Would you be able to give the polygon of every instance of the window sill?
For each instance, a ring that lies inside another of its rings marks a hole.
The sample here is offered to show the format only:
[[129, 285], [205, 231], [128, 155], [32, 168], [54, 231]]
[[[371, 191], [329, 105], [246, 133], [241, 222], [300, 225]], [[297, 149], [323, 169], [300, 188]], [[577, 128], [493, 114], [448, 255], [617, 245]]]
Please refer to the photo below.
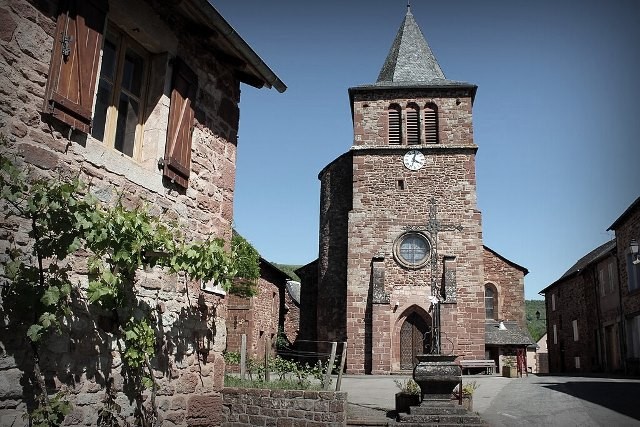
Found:
[[116, 175], [120, 175], [139, 186], [160, 194], [165, 194], [165, 189], [162, 183], [162, 177], [161, 173], [147, 169], [142, 165], [131, 158], [114, 149], [106, 147], [100, 142], [88, 135], [85, 147], [74, 144], [75, 150], [84, 157], [86, 161], [99, 168], [103, 168], [107, 171]]

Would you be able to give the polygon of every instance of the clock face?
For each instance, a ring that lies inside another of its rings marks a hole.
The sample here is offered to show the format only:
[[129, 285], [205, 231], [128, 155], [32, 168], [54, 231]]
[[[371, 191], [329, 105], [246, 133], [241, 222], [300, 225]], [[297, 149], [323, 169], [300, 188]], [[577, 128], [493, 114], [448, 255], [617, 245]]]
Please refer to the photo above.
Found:
[[426, 161], [425, 157], [423, 153], [417, 150], [409, 150], [404, 156], [404, 166], [413, 171], [421, 169], [425, 165]]

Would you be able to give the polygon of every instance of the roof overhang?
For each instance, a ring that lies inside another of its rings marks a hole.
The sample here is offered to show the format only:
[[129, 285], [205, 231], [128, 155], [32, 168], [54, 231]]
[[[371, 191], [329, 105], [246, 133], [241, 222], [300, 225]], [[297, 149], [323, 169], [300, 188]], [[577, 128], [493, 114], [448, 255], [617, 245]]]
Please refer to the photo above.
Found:
[[204, 44], [203, 48], [214, 52], [218, 58], [233, 68], [235, 75], [242, 82], [258, 88], [274, 88], [281, 93], [285, 91], [287, 87], [235, 30], [222, 16], [208, 0], [183, 0], [181, 1], [163, 3], [161, 7], [169, 9], [184, 19], [189, 30], [195, 32]]
[[620, 226], [627, 218], [633, 212], [638, 208], [640, 207], [640, 197], [638, 197], [625, 211], [621, 216], [616, 219], [614, 223], [606, 230], [609, 231], [613, 231], [617, 230]]

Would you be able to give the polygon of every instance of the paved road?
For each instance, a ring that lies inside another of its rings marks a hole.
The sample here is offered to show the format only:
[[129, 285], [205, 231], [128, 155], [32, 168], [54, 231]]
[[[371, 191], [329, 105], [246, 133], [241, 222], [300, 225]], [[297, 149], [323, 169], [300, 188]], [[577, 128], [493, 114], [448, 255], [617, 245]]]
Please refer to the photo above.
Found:
[[591, 377], [531, 376], [520, 379], [513, 379], [506, 384], [483, 410], [474, 407], [489, 424], [495, 427], [508, 426], [640, 426], [640, 380], [599, 378]]
[[[474, 395], [474, 411], [478, 412], [491, 426], [587, 426], [640, 426], [640, 379], [615, 379], [590, 377], [540, 376], [532, 375], [528, 377], [511, 379], [498, 376], [479, 376], [463, 376], [464, 383], [475, 381], [479, 386]], [[355, 411], [361, 410], [363, 415], [384, 417], [386, 413], [395, 408], [394, 396], [397, 390], [393, 379], [407, 379], [402, 376], [344, 376], [341, 389], [348, 392], [348, 400]]]

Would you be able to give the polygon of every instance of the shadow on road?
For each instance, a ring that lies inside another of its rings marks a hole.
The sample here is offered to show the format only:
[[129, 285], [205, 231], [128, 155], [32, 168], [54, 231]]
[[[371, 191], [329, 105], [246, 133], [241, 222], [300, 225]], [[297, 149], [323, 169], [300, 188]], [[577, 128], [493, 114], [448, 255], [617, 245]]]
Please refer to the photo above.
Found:
[[640, 420], [640, 405], [638, 399], [638, 393], [640, 387], [638, 382], [620, 380], [620, 382], [600, 381], [595, 379], [583, 381], [571, 381], [559, 383], [554, 382], [540, 383], [541, 386], [555, 391], [564, 393], [575, 397], [607, 408], [635, 419]]

